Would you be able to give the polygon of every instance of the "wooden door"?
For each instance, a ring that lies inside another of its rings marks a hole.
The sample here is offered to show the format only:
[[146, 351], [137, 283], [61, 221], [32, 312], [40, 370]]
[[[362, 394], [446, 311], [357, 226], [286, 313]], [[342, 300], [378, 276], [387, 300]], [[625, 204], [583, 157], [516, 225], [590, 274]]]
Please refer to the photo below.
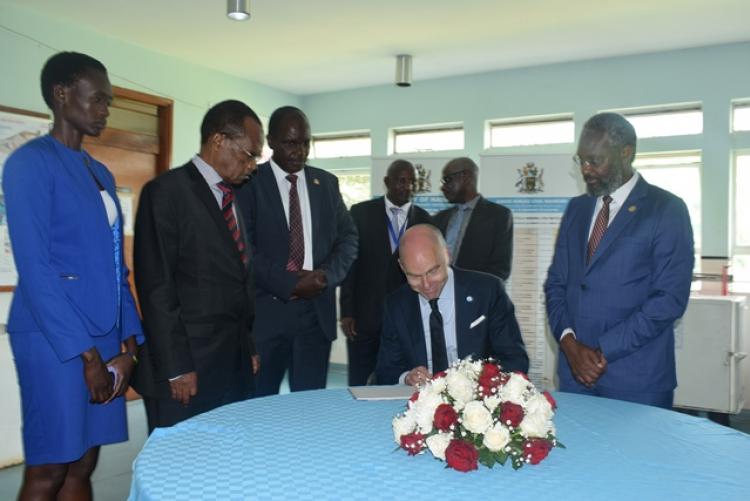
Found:
[[[129, 279], [134, 297], [137, 299], [133, 279], [133, 225], [142, 187], [151, 179], [169, 168], [171, 160], [172, 102], [167, 99], [113, 86], [114, 101], [111, 107], [107, 127], [99, 137], [86, 137], [84, 147], [92, 156], [107, 166], [115, 177], [118, 197], [123, 210], [124, 248], [125, 262], [131, 272]], [[127, 394], [128, 399], [139, 398], [131, 388]]]

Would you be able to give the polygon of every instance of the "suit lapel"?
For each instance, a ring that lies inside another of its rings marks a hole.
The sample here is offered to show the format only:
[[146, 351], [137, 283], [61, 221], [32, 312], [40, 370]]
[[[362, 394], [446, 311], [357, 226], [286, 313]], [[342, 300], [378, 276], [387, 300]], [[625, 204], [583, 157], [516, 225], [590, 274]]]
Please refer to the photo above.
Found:
[[621, 233], [626, 226], [636, 217], [639, 212], [638, 201], [646, 196], [648, 185], [645, 180], [641, 177], [625, 201], [623, 205], [618, 211], [614, 219], [607, 229], [589, 264], [589, 269], [604, 254]]
[[466, 346], [467, 342], [466, 336], [468, 332], [467, 327], [469, 324], [470, 311], [469, 313], [467, 298], [469, 294], [463, 281], [460, 272], [457, 273], [454, 267], [454, 299], [455, 321], [455, 328], [458, 358], [460, 359], [466, 356], [467, 352]]
[[288, 241], [288, 236], [289, 230], [284, 208], [276, 179], [270, 161], [258, 167], [257, 176], [257, 181], [260, 186], [260, 192], [265, 196], [261, 199], [260, 195], [257, 200], [268, 203], [269, 207], [263, 209], [262, 212], [264, 216], [269, 216], [276, 221], [267, 221], [284, 233], [284, 241]]
[[385, 257], [384, 262], [388, 262], [393, 253], [391, 252], [390, 241], [390, 236], [388, 228], [385, 200], [385, 196], [375, 200], [375, 202], [372, 206], [371, 222], [374, 233], [377, 237], [377, 245], [379, 249], [382, 249], [384, 257]]
[[[306, 165], [305, 168], [305, 176], [311, 216], [313, 241], [320, 230], [321, 193], [321, 189], [320, 180], [312, 169]], [[313, 247], [313, 254], [315, 250]]]
[[405, 315], [405, 324], [410, 335], [415, 354], [415, 360], [427, 367], [427, 354], [425, 342], [425, 333], [422, 321], [421, 311], [419, 298], [416, 292], [408, 290], [408, 300], [406, 301], [402, 310]]
[[193, 192], [196, 197], [204, 207], [212, 220], [217, 227], [218, 232], [225, 244], [229, 248], [235, 250], [234, 255], [238, 264], [244, 268], [239, 253], [236, 249], [236, 245], [230, 233], [221, 211], [214, 196], [205, 180], [194, 164], [191, 162], [185, 166], [191, 181], [191, 187]]

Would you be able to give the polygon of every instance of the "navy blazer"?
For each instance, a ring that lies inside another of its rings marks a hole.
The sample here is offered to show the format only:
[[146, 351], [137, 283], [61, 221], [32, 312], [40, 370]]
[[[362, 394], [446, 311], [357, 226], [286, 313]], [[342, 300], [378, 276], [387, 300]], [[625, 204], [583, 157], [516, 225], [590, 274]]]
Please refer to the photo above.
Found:
[[[246, 223], [254, 262], [256, 297], [255, 339], [259, 341], [276, 330], [275, 325], [279, 315], [285, 314], [280, 304], [289, 301], [297, 280], [297, 274], [286, 270], [289, 252], [289, 231], [283, 204], [270, 162], [258, 166], [256, 175], [235, 192]], [[327, 286], [320, 295], [312, 299], [320, 327], [328, 339], [336, 339], [336, 316], [335, 289], [344, 279], [357, 254], [357, 232], [340, 194], [337, 176], [323, 170], [305, 165], [304, 170], [311, 213], [313, 248], [313, 267], [325, 271]]]
[[[641, 177], [611, 223], [588, 265], [586, 261], [588, 233], [596, 203], [596, 197], [582, 195], [571, 199], [561, 222], [553, 259], [545, 285], [547, 314], [553, 335], [558, 341], [565, 328], [572, 328], [578, 340], [590, 347], [600, 348], [608, 362], [607, 370], [596, 384], [612, 389], [648, 392], [669, 391], [675, 388], [676, 380], [673, 323], [685, 312], [689, 296], [694, 260], [693, 235], [688, 211], [683, 201], [671, 193], [649, 184]], [[579, 385], [572, 376], [566, 357], [560, 356], [558, 368], [561, 388]]]
[[[19, 281], [13, 299], [8, 322], [8, 332], [42, 332], [61, 361], [69, 360], [94, 346], [90, 336], [102, 336], [111, 332], [120, 321], [122, 339], [137, 334], [137, 342], [142, 343], [142, 331], [127, 277], [128, 272], [121, 252], [120, 276], [115, 277], [114, 247], [113, 236], [100, 193], [91, 173], [95, 176], [115, 202], [121, 221], [122, 214], [115, 188], [115, 179], [104, 165], [91, 158], [86, 152], [73, 152], [48, 135], [31, 141], [15, 152], [6, 162], [3, 183], [9, 229]], [[86, 168], [84, 157], [88, 160], [91, 172]]]
[[[489, 274], [453, 268], [454, 274], [455, 319], [458, 357], [462, 359], [472, 354], [474, 359], [492, 357], [498, 360], [505, 371], [528, 371], [529, 361], [514, 312], [514, 307], [499, 279]], [[407, 283], [386, 298], [381, 341], [376, 371], [377, 383], [382, 384], [396, 384], [401, 374], [421, 365], [427, 367], [427, 354], [418, 294], [411, 289]], [[486, 319], [476, 322], [483, 314]]]

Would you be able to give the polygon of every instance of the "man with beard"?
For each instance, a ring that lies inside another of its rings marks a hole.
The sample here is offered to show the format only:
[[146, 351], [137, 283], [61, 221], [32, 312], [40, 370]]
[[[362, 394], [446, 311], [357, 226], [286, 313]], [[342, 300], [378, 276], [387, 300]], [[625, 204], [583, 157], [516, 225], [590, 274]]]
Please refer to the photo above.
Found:
[[406, 279], [398, 264], [398, 249], [400, 239], [407, 227], [422, 223], [432, 223], [427, 211], [411, 203], [416, 178], [414, 166], [406, 160], [398, 159], [390, 164], [385, 178], [386, 196], [352, 205], [350, 212], [358, 231], [359, 239], [358, 256], [341, 288], [340, 295], [341, 328], [347, 338], [348, 366], [348, 382], [350, 386], [366, 385], [375, 368], [380, 341], [384, 302], [386, 295], [405, 283]]
[[562, 220], [553, 258], [545, 285], [547, 313], [552, 331], [560, 346], [558, 371], [561, 391], [587, 394], [671, 408], [676, 379], [673, 324], [684, 312], [688, 301], [694, 257], [692, 229], [687, 208], [680, 198], [645, 181], [632, 167], [636, 146], [636, 135], [631, 123], [616, 113], [601, 113], [590, 118], [584, 125], [575, 158], [587, 187], [587, 194], [571, 199]]

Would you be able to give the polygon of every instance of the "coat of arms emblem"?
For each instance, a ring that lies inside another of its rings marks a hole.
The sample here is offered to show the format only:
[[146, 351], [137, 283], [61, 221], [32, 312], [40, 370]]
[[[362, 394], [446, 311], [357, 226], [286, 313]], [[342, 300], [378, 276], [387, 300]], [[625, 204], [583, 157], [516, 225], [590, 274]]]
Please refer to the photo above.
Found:
[[536, 166], [534, 162], [527, 162], [523, 167], [517, 170], [519, 176], [515, 185], [519, 193], [533, 193], [542, 192], [544, 187], [543, 176], [544, 169], [541, 169]]

